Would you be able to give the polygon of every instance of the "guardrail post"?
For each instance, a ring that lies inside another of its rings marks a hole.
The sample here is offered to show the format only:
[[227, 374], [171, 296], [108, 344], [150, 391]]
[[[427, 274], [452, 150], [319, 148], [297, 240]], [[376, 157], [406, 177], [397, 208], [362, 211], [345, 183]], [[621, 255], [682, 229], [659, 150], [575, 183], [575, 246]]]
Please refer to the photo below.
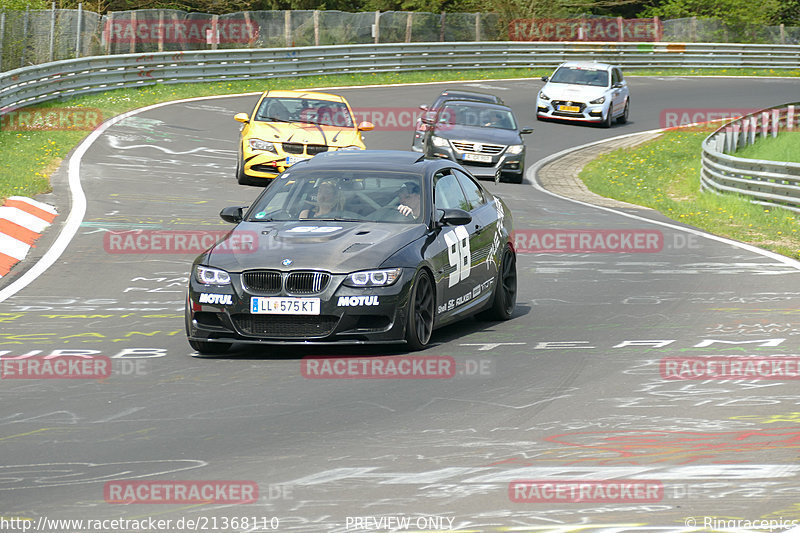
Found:
[[732, 126], [725, 126], [725, 145], [724, 152], [729, 154], [733, 152], [735, 148], [734, 147], [734, 134]]
[[738, 123], [733, 125], [733, 133], [731, 147], [731, 153], [735, 152], [738, 150], [740, 130], [740, 126]]
[[413, 12], [408, 12], [407, 17], [406, 23], [405, 40], [406, 43], [410, 43], [412, 34]]
[[284, 29], [285, 43], [286, 47], [291, 47], [292, 45], [291, 10], [285, 10], [284, 13], [284, 24], [285, 28]]
[[76, 34], [76, 41], [75, 56], [76, 58], [81, 56], [81, 43], [83, 20], [83, 10], [82, 3], [78, 3], [77, 27]]
[[[751, 138], [751, 125], [749, 120], [746, 119], [742, 121], [742, 145], [746, 147], [752, 143]], [[754, 138], [755, 125], [753, 125], [753, 136]]]
[[52, 2], [51, 5], [50, 29], [49, 44], [49, 52], [48, 56], [50, 61], [54, 61], [54, 48], [56, 13], [55, 6], [55, 2]]
[[766, 138], [768, 132], [769, 126], [769, 113], [765, 111], [761, 113], [761, 123], [762, 127], [761, 134], [762, 138]]
[[[757, 136], [758, 127], [757, 125], [757, 121], [755, 117], [750, 117], [749, 121], [751, 126], [751, 136], [752, 136], [749, 142], [749, 144], [754, 144], [756, 140]], [[746, 118], [744, 121], [746, 124], [748, 121]]]
[[795, 115], [795, 106], [790, 104], [787, 108], [787, 130], [790, 131], [794, 129]]

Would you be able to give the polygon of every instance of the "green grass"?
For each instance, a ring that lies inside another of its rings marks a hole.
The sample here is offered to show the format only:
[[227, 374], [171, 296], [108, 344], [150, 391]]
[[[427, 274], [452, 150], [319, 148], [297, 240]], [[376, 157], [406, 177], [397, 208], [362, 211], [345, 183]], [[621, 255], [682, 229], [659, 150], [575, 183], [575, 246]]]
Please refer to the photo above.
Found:
[[706, 230], [714, 234], [749, 243], [800, 260], [800, 214], [777, 208], [768, 208], [750, 203], [743, 197], [702, 192], [700, 188], [700, 164], [701, 142], [709, 135], [707, 131], [675, 131], [667, 131], [657, 139], [633, 148], [620, 149], [600, 157], [588, 164], [579, 176], [592, 191], [604, 196], [656, 209], [674, 220]]
[[739, 150], [734, 154], [738, 157], [776, 161], [800, 163], [800, 132], [793, 131], [791, 132], [780, 132], [778, 136], [774, 138], [770, 136], [757, 140], [754, 144]]
[[[197, 96], [254, 92], [270, 89], [309, 88], [313, 87], [446, 81], [478, 79], [525, 78], [551, 74], [551, 69], [495, 69], [491, 70], [476, 70], [317, 76], [293, 79], [252, 80], [193, 84], [157, 85], [131, 89], [119, 89], [96, 95], [83, 96], [44, 104], [36, 108], [75, 107], [98, 109], [103, 118], [107, 119], [123, 112], [155, 103]], [[58, 166], [62, 158], [87, 135], [88, 131], [8, 131], [4, 129], [0, 131], [0, 200], [12, 195], [33, 196], [50, 190], [48, 177]], [[800, 69], [787, 70], [759, 69], [648, 69], [631, 71], [630, 74], [657, 76], [716, 75], [783, 76], [800, 77]]]

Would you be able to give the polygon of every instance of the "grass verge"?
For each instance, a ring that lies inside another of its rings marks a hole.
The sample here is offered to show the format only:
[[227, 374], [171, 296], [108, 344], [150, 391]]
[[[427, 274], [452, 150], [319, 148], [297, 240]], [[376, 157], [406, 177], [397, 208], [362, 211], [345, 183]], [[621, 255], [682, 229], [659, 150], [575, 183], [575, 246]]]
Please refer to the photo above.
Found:
[[753, 144], [737, 151], [735, 155], [738, 157], [776, 161], [800, 163], [800, 132], [782, 132], [776, 137], [769, 136], [758, 140]]
[[744, 197], [733, 195], [721, 195], [700, 191], [700, 165], [701, 143], [709, 135], [707, 131], [688, 131], [672, 130], [656, 139], [633, 148], [620, 149], [600, 157], [586, 165], [580, 176], [589, 189], [600, 195], [652, 208], [677, 221], [697, 227], [714, 234], [749, 243], [800, 260], [800, 215], [780, 208], [769, 208], [750, 203]]
[[[126, 111], [155, 103], [191, 97], [262, 91], [266, 89], [404, 83], [534, 77], [550, 74], [552, 69], [531, 70], [527, 69], [497, 69], [493, 70], [477, 70], [318, 76], [293, 79], [250, 80], [217, 82], [197, 84], [157, 85], [131, 89], [119, 89], [99, 94], [72, 98], [40, 105], [36, 108], [43, 110], [60, 107], [80, 107], [97, 110], [106, 119]], [[0, 201], [11, 195], [33, 196], [50, 190], [49, 175], [57, 168], [60, 161], [87, 135], [89, 131], [14, 131], [0, 126]], [[636, 75], [665, 76], [708, 75], [800, 77], [800, 69], [787, 70], [763, 69], [648, 69], [635, 71]]]

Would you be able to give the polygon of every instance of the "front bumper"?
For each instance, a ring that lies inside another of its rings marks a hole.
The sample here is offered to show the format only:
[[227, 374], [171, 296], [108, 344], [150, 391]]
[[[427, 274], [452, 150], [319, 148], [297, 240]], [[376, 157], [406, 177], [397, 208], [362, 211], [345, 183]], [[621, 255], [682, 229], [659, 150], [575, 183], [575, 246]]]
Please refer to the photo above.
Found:
[[[390, 287], [356, 288], [343, 286], [346, 274], [332, 274], [326, 288], [318, 294], [291, 294], [284, 289], [274, 293], [262, 293], [248, 288], [242, 284], [242, 274], [231, 273], [231, 284], [224, 286], [207, 286], [201, 284], [191, 275], [186, 311], [186, 329], [189, 340], [212, 342], [239, 342], [255, 344], [305, 344], [402, 342], [404, 339], [409, 290], [414, 273], [414, 269], [404, 269], [400, 278]], [[319, 315], [265, 314], [252, 312], [252, 297], [274, 296], [302, 298], [320, 298]]]
[[489, 155], [487, 154], [479, 154], [489, 158], [489, 161], [483, 162], [469, 161], [470, 154], [458, 151], [452, 148], [452, 146], [444, 147], [433, 146], [431, 152], [431, 156], [449, 159], [457, 162], [466, 169], [474, 176], [478, 178], [494, 178], [497, 173], [519, 175], [524, 172], [524, 166], [525, 152], [524, 148], [519, 154], [510, 154], [506, 148], [498, 154]]
[[593, 104], [582, 102], [567, 102], [556, 100], [544, 100], [537, 97], [537, 117], [544, 119], [553, 119], [586, 122], [603, 122], [608, 106], [608, 101], [601, 104]]
[[313, 157], [304, 155], [281, 155], [271, 152], [256, 152], [245, 156], [243, 168], [244, 174], [249, 177], [272, 179], [295, 163]]

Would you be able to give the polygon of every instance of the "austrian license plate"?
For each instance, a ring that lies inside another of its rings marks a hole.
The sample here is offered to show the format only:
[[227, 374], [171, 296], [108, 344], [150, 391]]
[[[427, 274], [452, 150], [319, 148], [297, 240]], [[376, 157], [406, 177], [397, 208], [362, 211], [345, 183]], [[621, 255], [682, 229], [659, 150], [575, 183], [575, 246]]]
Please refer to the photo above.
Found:
[[492, 163], [492, 157], [487, 155], [473, 154], [467, 153], [463, 155], [463, 160], [468, 161], [480, 162], [485, 163]]
[[568, 112], [572, 112], [576, 113], [580, 112], [580, 107], [576, 106], [563, 105], [559, 105], [559, 111]]
[[320, 315], [320, 298], [272, 297], [251, 297], [251, 313], [256, 314], [273, 314], [296, 315]]
[[286, 165], [291, 165], [304, 160], [306, 159], [305, 157], [295, 156], [287, 156], [286, 159]]

